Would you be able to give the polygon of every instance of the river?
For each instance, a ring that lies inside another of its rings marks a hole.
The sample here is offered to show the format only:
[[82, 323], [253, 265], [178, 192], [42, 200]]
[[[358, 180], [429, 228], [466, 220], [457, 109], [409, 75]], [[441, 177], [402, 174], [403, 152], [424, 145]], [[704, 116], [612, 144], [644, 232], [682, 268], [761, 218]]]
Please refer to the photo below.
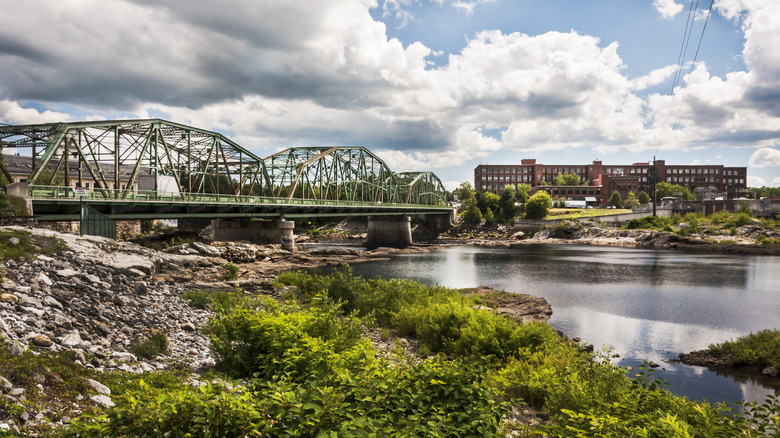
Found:
[[573, 245], [529, 244], [510, 249], [460, 246], [434, 250], [428, 253], [395, 255], [390, 260], [354, 265], [355, 273], [364, 277], [409, 278], [431, 285], [436, 284], [456, 288], [484, 285], [499, 289], [545, 297], [554, 309], [549, 323], [570, 337], [578, 337], [600, 349], [611, 348], [617, 364], [637, 368], [646, 360], [661, 364], [654, 376], [667, 380], [671, 391], [677, 394], [712, 402], [761, 401], [780, 387], [780, 379], [741, 373], [722, 373], [669, 361], [676, 354], [707, 348], [709, 344], [728, 340], [767, 328], [780, 328], [780, 256], [752, 256], [689, 252], [677, 250], [656, 250]]

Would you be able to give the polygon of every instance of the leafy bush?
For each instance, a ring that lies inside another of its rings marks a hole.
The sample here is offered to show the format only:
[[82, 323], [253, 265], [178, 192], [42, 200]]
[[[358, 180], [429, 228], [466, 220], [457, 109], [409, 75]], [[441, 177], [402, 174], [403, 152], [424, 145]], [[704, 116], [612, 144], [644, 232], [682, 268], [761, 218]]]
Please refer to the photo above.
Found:
[[541, 190], [529, 198], [525, 205], [526, 218], [531, 219], [542, 219], [547, 215], [552, 204], [551, 198], [547, 192], [543, 190]]
[[222, 281], [233, 281], [238, 279], [238, 275], [239, 269], [233, 262], [228, 262], [228, 263], [221, 265], [222, 272], [217, 278], [217, 280]]
[[231, 390], [228, 385], [206, 385], [196, 389], [183, 385], [163, 393], [143, 383], [139, 390], [125, 393], [115, 398], [117, 406], [102, 415], [88, 415], [73, 422], [65, 436], [93, 437], [118, 436], [288, 436], [314, 437], [419, 436], [444, 437], [467, 436], [498, 437], [500, 419], [508, 413], [508, 404], [498, 401], [499, 395], [484, 384], [485, 368], [457, 362], [425, 361], [416, 365], [374, 363], [358, 373], [343, 372], [309, 380], [301, 384], [284, 377], [266, 381], [255, 380]]
[[728, 341], [723, 343], [710, 345], [709, 348], [714, 354], [728, 355], [732, 355], [736, 365], [745, 366], [767, 367], [772, 366], [780, 369], [780, 330], [765, 329], [758, 332], [749, 334], [734, 341]]
[[647, 216], [642, 218], [629, 220], [624, 227], [627, 229], [647, 229], [663, 231], [671, 231], [670, 220], [659, 216]]
[[205, 309], [211, 307], [216, 313], [225, 313], [239, 306], [247, 305], [251, 302], [255, 306], [260, 305], [264, 306], [271, 305], [272, 301], [259, 299], [260, 300], [254, 300], [244, 294], [243, 289], [237, 288], [233, 290], [206, 290], [194, 289], [185, 291], [182, 296], [193, 308]]
[[342, 369], [360, 366], [369, 356], [369, 347], [361, 341], [360, 321], [352, 317], [337, 316], [337, 307], [324, 304], [305, 311], [295, 306], [276, 309], [250, 309], [239, 307], [229, 314], [211, 320], [204, 328], [211, 341], [211, 347], [219, 359], [219, 367], [230, 375], [240, 377], [262, 376], [268, 379], [276, 375], [287, 375], [297, 379], [304, 379], [312, 375], [328, 374]]
[[167, 335], [165, 332], [154, 330], [147, 336], [141, 339], [134, 340], [130, 345], [129, 349], [132, 353], [141, 358], [148, 359], [153, 359], [159, 355], [168, 353], [168, 347], [169, 343]]

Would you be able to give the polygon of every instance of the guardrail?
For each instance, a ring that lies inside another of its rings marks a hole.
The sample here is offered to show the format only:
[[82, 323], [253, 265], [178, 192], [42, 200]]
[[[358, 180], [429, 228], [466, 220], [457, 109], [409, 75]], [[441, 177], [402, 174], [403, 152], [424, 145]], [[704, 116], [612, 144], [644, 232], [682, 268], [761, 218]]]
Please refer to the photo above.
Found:
[[237, 195], [177, 193], [167, 193], [152, 191], [138, 191], [130, 192], [122, 190], [102, 189], [94, 189], [83, 194], [77, 194], [75, 189], [71, 187], [55, 186], [37, 186], [29, 186], [29, 195], [31, 199], [62, 200], [127, 201], [182, 203], [212, 203], [257, 205], [264, 204], [287, 205], [361, 207], [409, 208], [438, 210], [449, 207], [445, 205], [429, 205], [373, 202], [338, 200], [325, 200], [290, 198]]

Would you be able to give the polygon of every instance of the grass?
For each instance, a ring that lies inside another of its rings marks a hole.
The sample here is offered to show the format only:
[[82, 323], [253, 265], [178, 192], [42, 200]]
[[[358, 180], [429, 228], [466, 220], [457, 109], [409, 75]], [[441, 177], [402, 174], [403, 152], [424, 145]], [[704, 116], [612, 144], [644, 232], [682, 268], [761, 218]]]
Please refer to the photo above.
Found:
[[709, 349], [716, 354], [733, 356], [735, 365], [742, 366], [749, 366], [761, 368], [772, 366], [780, 369], [780, 330], [774, 329], [766, 329], [731, 341], [710, 345]]
[[62, 251], [67, 250], [67, 246], [62, 240], [33, 234], [26, 231], [18, 230], [0, 232], [0, 261], [12, 260], [31, 259], [40, 254], [48, 255]]
[[619, 214], [630, 213], [631, 209], [590, 209], [568, 208], [552, 208], [544, 219], [547, 220], [575, 219], [582, 218], [586, 218], [600, 216], [615, 215]]

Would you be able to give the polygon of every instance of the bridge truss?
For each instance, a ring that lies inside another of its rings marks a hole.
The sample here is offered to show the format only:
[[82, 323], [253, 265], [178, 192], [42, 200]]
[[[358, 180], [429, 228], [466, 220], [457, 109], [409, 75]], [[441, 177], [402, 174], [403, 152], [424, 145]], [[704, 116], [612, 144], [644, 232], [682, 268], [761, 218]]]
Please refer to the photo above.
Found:
[[[219, 134], [175, 123], [154, 119], [119, 121], [63, 123], [17, 126], [0, 126], [0, 138], [2, 148], [31, 149], [32, 169], [26, 181], [32, 186], [66, 186], [89, 187], [107, 199], [124, 199], [137, 190], [164, 191], [168, 193], [189, 194], [266, 194], [269, 182], [262, 159]], [[4, 172], [8, 178], [8, 170], [3, 166]], [[166, 182], [165, 187], [161, 187], [161, 181]]]
[[289, 148], [265, 158], [266, 165], [274, 188], [274, 195], [278, 197], [319, 200], [336, 200], [398, 203], [399, 186], [394, 174], [383, 161], [363, 147], [336, 147]]
[[[17, 178], [27, 181], [32, 199], [52, 198], [48, 204], [63, 204], [75, 197], [74, 187], [88, 188], [90, 200], [117, 201], [101, 211], [114, 217], [187, 217], [200, 210], [203, 217], [216, 212], [218, 217], [265, 215], [283, 216], [285, 211], [301, 214], [316, 213], [315, 208], [325, 206], [361, 207], [360, 214], [397, 208], [397, 212], [409, 212], [411, 206], [439, 208], [446, 205], [446, 192], [437, 176], [431, 172], [395, 173], [378, 157], [365, 148], [345, 146], [289, 148], [263, 159], [220, 134], [160, 119], [130, 120], [0, 126], [0, 149], [5, 153], [27, 151], [29, 173], [19, 176], [19, 169], [10, 169], [0, 160], [0, 169], [10, 182], [16, 170]], [[306, 211], [278, 208], [271, 212], [269, 205], [285, 205], [309, 206]], [[185, 208], [178, 208], [169, 204], [178, 201], [190, 204]], [[140, 204], [163, 201], [154, 208]], [[223, 206], [204, 206], [214, 202]], [[118, 201], [129, 201], [120, 207]]]

